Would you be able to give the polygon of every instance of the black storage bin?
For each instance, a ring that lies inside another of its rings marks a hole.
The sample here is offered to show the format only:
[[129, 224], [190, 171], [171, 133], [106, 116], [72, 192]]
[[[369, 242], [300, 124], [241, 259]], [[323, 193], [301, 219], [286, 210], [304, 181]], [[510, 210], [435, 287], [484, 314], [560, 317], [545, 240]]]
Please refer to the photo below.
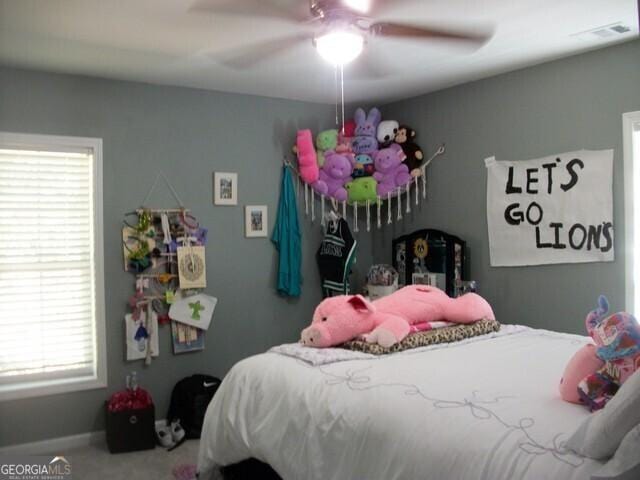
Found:
[[156, 444], [155, 433], [155, 407], [152, 405], [144, 409], [130, 410], [115, 412], [106, 411], [106, 437], [108, 448], [111, 453], [119, 453], [150, 449], [154, 449]]

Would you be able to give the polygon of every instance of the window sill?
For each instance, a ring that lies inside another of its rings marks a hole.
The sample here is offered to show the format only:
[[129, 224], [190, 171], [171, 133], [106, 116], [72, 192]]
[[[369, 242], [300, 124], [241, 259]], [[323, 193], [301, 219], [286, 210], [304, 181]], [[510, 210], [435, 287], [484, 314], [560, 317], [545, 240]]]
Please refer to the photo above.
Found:
[[37, 397], [41, 397], [58, 394], [87, 390], [106, 388], [108, 383], [104, 380], [93, 376], [86, 376], [74, 378], [43, 381], [13, 385], [0, 386], [0, 401], [5, 401]]

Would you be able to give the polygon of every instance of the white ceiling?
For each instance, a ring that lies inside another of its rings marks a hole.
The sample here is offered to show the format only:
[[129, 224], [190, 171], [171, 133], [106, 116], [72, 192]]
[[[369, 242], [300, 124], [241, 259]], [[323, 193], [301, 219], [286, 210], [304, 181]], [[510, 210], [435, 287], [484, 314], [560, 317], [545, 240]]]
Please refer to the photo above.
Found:
[[[219, 62], [231, 50], [299, 31], [301, 27], [278, 20], [246, 15], [222, 15], [196, 8], [197, 0], [0, 0], [0, 64], [147, 82], [331, 103], [335, 101], [334, 70], [318, 57], [310, 41], [301, 42], [298, 47], [245, 70], [231, 68]], [[492, 27], [495, 33], [490, 41], [477, 50], [441, 42], [372, 39], [366, 46], [371, 59], [389, 73], [381, 78], [367, 78], [358, 73], [358, 64], [345, 68], [345, 100], [383, 102], [411, 96], [553, 59], [631, 39], [638, 36], [638, 1], [631, 0], [376, 0], [385, 4], [383, 19], [439, 26], [443, 25]], [[631, 32], [604, 38], [591, 34], [575, 34], [620, 21], [631, 28]], [[281, 4], [295, 6], [308, 0], [279, 0]]]

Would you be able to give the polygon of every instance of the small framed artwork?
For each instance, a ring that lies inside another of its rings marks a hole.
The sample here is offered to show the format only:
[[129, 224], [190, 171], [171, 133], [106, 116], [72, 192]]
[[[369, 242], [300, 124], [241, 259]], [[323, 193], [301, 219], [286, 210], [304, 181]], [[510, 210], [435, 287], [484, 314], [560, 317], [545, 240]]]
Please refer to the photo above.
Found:
[[258, 206], [254, 205], [245, 206], [245, 237], [267, 237], [268, 221], [267, 205]]
[[214, 205], [237, 205], [237, 173], [214, 172], [213, 184], [214, 196]]

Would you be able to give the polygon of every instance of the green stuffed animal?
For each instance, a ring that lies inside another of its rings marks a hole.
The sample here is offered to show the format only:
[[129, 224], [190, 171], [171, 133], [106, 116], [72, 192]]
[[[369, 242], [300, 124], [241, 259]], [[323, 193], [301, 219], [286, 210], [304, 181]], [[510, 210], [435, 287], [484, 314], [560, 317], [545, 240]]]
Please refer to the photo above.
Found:
[[367, 200], [373, 203], [377, 203], [377, 181], [372, 177], [360, 177], [346, 184], [345, 187], [348, 193], [348, 203], [351, 205], [356, 202], [360, 205], [366, 205]]
[[319, 168], [324, 165], [324, 152], [327, 150], [335, 150], [337, 146], [338, 138], [338, 130], [334, 129], [331, 129], [320, 132], [317, 136], [316, 139], [317, 159]]

